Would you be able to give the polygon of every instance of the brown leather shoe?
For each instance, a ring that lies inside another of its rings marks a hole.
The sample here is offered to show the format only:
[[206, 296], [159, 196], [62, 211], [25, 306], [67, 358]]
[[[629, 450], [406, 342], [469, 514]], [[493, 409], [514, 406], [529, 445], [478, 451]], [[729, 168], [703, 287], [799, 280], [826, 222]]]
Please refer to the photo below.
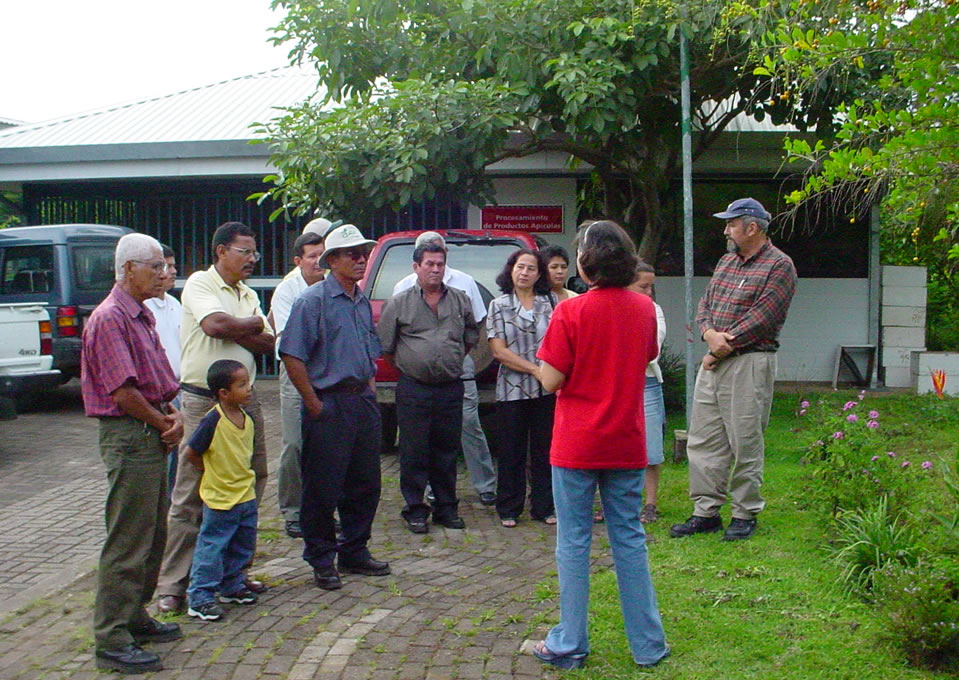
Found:
[[261, 594], [266, 592], [268, 588], [264, 582], [251, 578], [244, 579], [244, 588], [255, 594]]
[[170, 613], [175, 614], [183, 614], [186, 610], [186, 601], [184, 597], [170, 595], [166, 595], [159, 598], [157, 605], [157, 609], [159, 613], [164, 614]]

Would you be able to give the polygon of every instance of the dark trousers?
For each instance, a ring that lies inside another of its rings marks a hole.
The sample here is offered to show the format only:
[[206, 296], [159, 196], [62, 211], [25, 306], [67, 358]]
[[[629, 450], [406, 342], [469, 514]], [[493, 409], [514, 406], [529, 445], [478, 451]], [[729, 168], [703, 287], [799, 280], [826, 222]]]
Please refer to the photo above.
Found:
[[[457, 516], [458, 501], [456, 495], [457, 456], [460, 445], [462, 426], [462, 408], [464, 389], [462, 382], [458, 380], [438, 385], [425, 385], [401, 375], [396, 388], [397, 421], [400, 432], [399, 450], [401, 475], [400, 486], [406, 505], [401, 515], [407, 519], [427, 519], [431, 513], [437, 520]], [[435, 499], [432, 508], [423, 501], [427, 482], [431, 486]]]
[[155, 590], [166, 538], [166, 515], [169, 507], [166, 484], [166, 447], [161, 443], [159, 431], [129, 416], [99, 418], [99, 448], [107, 472], [108, 486], [105, 510], [106, 536], [100, 557], [94, 611], [94, 636], [97, 649], [104, 650], [122, 647], [134, 641], [129, 629], [145, 625], [149, 619], [145, 607], [150, 601]]
[[554, 513], [554, 507], [549, 459], [555, 404], [555, 395], [547, 395], [539, 398], [497, 402], [496, 411], [500, 426], [500, 447], [498, 468], [496, 509], [501, 518], [518, 518], [523, 511], [527, 482], [527, 456], [529, 460], [531, 515], [533, 519], [542, 520]]
[[[325, 393], [321, 396], [323, 410], [319, 419], [312, 419], [304, 412], [302, 434], [302, 492], [300, 518], [305, 544], [303, 557], [314, 568], [331, 567], [338, 552], [341, 562], [363, 562], [371, 557], [367, 546], [379, 501], [381, 488], [380, 463], [381, 430], [380, 413], [374, 394], [368, 390], [361, 394]], [[343, 540], [338, 543], [334, 521], [334, 510], [338, 510], [341, 523]]]

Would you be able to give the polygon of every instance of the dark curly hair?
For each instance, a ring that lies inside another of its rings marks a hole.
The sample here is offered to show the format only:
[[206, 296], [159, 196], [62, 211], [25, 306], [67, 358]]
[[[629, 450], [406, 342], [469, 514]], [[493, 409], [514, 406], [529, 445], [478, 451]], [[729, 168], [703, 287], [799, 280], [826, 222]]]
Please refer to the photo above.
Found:
[[569, 254], [561, 245], [552, 244], [547, 246], [540, 251], [548, 264], [554, 257], [559, 257], [564, 260], [567, 265], [571, 264]]
[[638, 259], [633, 242], [621, 226], [611, 220], [600, 220], [588, 224], [578, 232], [575, 243], [578, 254], [578, 265], [583, 274], [597, 287], [626, 287], [634, 281], [636, 267]]
[[536, 259], [539, 276], [533, 287], [534, 293], [540, 295], [548, 295], [550, 291], [550, 286], [547, 274], [548, 264], [541, 252], [524, 248], [520, 248], [509, 255], [503, 268], [494, 280], [503, 294], [513, 293], [514, 285], [511, 274], [514, 267], [520, 256], [525, 255], [531, 255]]
[[214, 259], [217, 259], [217, 248], [221, 245], [228, 247], [239, 237], [244, 236], [256, 238], [256, 232], [250, 227], [240, 222], [227, 222], [217, 227], [212, 238], [212, 248]]
[[213, 362], [208, 369], [207, 376], [208, 389], [212, 392], [215, 398], [219, 401], [219, 394], [220, 390], [229, 390], [234, 381], [234, 376], [237, 371], [246, 367], [243, 364], [235, 360], [227, 359], [221, 359]]

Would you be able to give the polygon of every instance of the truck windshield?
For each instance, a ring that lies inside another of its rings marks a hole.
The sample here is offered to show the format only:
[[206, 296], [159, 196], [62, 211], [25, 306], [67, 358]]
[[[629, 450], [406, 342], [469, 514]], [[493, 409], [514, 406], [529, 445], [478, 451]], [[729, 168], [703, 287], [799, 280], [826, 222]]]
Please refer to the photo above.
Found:
[[[448, 242], [448, 265], [474, 277], [479, 285], [486, 302], [499, 295], [499, 290], [495, 283], [495, 279], [511, 253], [519, 248], [519, 244], [507, 242], [474, 242], [458, 243]], [[368, 295], [371, 300], [385, 300], [392, 296], [393, 287], [400, 280], [412, 272], [412, 256], [414, 247], [412, 243], [388, 245], [375, 277], [371, 291]]]

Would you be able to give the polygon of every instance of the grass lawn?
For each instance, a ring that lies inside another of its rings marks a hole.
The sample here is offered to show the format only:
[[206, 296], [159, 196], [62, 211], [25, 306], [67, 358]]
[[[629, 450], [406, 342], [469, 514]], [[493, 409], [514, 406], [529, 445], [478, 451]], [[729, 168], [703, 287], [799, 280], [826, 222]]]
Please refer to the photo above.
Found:
[[[586, 669], [563, 675], [570, 678], [624, 678], [649, 677], [691, 680], [697, 679], [776, 678], [882, 679], [955, 677], [908, 668], [895, 646], [882, 639], [884, 622], [878, 609], [844, 595], [834, 583], [839, 570], [828, 560], [829, 525], [819, 510], [805, 505], [802, 457], [811, 436], [796, 413], [797, 394], [777, 393], [767, 438], [764, 496], [768, 502], [756, 535], [749, 542], [723, 543], [718, 533], [671, 540], [667, 528], [691, 514], [685, 464], [665, 464], [660, 493], [661, 520], [649, 529], [651, 568], [672, 656], [655, 669], [645, 671], [634, 666], [625, 641], [614, 573], [594, 570], [591, 606], [591, 654]], [[927, 398], [903, 395], [867, 396], [869, 408], [880, 409], [888, 446], [918, 462], [953, 455], [959, 442], [959, 399], [936, 403]], [[805, 396], [837, 403], [856, 398], [856, 392], [830, 392]], [[681, 419], [671, 419], [670, 430], [681, 425]], [[605, 538], [595, 548], [609, 550]], [[728, 506], [724, 510], [724, 523], [729, 521]]]

